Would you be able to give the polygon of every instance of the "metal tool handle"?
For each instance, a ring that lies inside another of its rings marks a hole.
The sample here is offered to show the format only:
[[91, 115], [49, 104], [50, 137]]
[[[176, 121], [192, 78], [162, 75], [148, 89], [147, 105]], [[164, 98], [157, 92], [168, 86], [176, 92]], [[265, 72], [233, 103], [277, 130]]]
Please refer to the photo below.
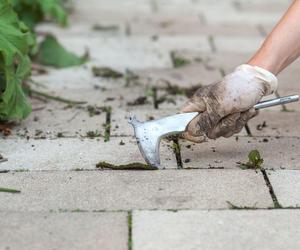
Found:
[[272, 99], [264, 101], [257, 103], [254, 107], [256, 110], [265, 108], [273, 106], [285, 104], [298, 101], [299, 99], [299, 95], [291, 95], [289, 96], [288, 96]]

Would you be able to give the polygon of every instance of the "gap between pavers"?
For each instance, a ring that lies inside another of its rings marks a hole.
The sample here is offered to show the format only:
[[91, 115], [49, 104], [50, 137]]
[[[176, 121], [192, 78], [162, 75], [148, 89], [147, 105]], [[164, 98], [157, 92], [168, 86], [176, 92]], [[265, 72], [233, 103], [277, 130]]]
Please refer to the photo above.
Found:
[[274, 171], [267, 171], [269, 179], [279, 202], [283, 207], [300, 207], [300, 171], [298, 170], [278, 170]]
[[127, 213], [123, 212], [87, 213], [89, 212], [65, 213], [43, 212], [0, 212], [0, 249], [23, 249], [38, 250], [43, 249], [47, 250], [58, 249], [83, 250], [81, 249], [127, 250], [127, 237], [128, 233], [127, 220]]
[[[0, 163], [0, 170], [54, 170], [95, 169], [98, 162], [104, 162], [116, 165], [129, 164], [136, 162], [146, 164], [140, 153], [135, 138], [127, 137], [111, 137], [108, 142], [104, 142], [104, 138], [87, 139], [69, 138], [61, 138], [52, 140], [48, 139], [40, 140], [12, 139], [0, 140], [0, 152], [8, 161]], [[162, 165], [166, 168], [177, 168], [176, 160], [170, 143], [164, 142], [161, 145], [161, 159]]]
[[238, 250], [243, 249], [247, 250], [254, 249], [270, 249], [279, 250], [283, 249], [292, 250], [300, 248], [300, 229], [298, 223], [300, 219], [300, 210], [250, 210], [246, 211], [236, 210], [224, 210], [222, 211], [179, 211], [175, 212], [165, 211], [134, 211], [133, 214], [132, 232], [133, 250], [152, 250], [156, 249], [173, 250], [179, 250], [184, 249], [188, 250], [197, 249], [206, 249], [210, 250], [227, 249]]
[[228, 201], [236, 206], [264, 208], [274, 207], [268, 189], [260, 172], [250, 171], [228, 170], [167, 170], [164, 171], [71, 171], [6, 173], [0, 175], [1, 186], [21, 190], [21, 194], [0, 193], [0, 211], [44, 211], [64, 209], [101, 210], [162, 209], [225, 209], [229, 207]]
[[300, 157], [300, 138], [295, 137], [282, 137], [278, 138], [274, 137], [236, 137], [238, 138], [233, 137], [229, 138], [220, 138], [216, 140], [209, 140], [208, 142], [197, 144], [185, 141], [180, 141], [181, 148], [181, 152], [184, 168], [230, 168], [239, 169], [237, 162], [247, 163], [249, 151], [257, 149], [260, 153], [264, 161], [263, 167], [267, 169], [300, 169], [299, 163]]

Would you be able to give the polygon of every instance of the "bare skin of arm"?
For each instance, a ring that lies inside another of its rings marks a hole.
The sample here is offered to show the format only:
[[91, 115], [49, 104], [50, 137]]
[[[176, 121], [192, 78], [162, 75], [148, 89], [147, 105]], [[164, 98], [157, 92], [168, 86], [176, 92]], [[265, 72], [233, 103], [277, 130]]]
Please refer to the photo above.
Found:
[[295, 0], [281, 19], [270, 34], [269, 34], [259, 50], [256, 53], [248, 62], [247, 64], [254, 66], [258, 66], [267, 70], [271, 72], [275, 75], [279, 74], [283, 70], [300, 56], [300, 0]]

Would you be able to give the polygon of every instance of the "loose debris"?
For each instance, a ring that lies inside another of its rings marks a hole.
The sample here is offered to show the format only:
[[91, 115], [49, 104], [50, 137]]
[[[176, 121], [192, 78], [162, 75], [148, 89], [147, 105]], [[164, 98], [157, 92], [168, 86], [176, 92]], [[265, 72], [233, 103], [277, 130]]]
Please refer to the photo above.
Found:
[[130, 102], [127, 102], [127, 105], [130, 106], [135, 106], [148, 104], [150, 102], [147, 100], [147, 96], [142, 96], [138, 97], [134, 100]]
[[3, 162], [7, 161], [8, 159], [3, 157], [0, 153], [0, 163]]
[[92, 71], [94, 76], [98, 77], [109, 78], [116, 79], [121, 78], [123, 77], [123, 73], [119, 72], [108, 67], [98, 67], [94, 66], [93, 68], [92, 66]]
[[155, 167], [150, 166], [145, 164], [136, 162], [128, 164], [122, 165], [115, 165], [102, 161], [96, 164], [96, 168], [100, 169], [104, 169], [121, 170], [157, 170], [157, 168]]
[[21, 191], [19, 190], [7, 188], [0, 187], [0, 192], [13, 193], [21, 193]]
[[8, 136], [11, 135], [11, 124], [5, 123], [0, 123], [0, 131], [4, 136]]
[[261, 169], [264, 161], [260, 154], [258, 150], [252, 150], [248, 155], [248, 162], [246, 163], [237, 162], [241, 169]]
[[179, 68], [187, 65], [190, 64], [190, 61], [184, 58], [177, 55], [175, 51], [171, 51], [170, 55], [172, 63], [174, 68]]
[[92, 30], [99, 31], [117, 31], [119, 30], [119, 26], [115, 25], [107, 25], [95, 24], [92, 28]]
[[101, 133], [100, 132], [96, 130], [97, 131], [87, 131], [86, 136], [87, 137], [91, 139], [93, 139], [97, 137], [100, 137], [101, 135]]
[[89, 105], [88, 104], [87, 108], [86, 108], [89, 115], [91, 117], [98, 115], [100, 115], [103, 111], [103, 107], [100, 107]]
[[266, 128], [267, 126], [266, 121], [262, 121], [264, 122], [262, 124], [258, 124], [256, 127], [256, 129], [260, 131], [264, 129], [262, 128]]

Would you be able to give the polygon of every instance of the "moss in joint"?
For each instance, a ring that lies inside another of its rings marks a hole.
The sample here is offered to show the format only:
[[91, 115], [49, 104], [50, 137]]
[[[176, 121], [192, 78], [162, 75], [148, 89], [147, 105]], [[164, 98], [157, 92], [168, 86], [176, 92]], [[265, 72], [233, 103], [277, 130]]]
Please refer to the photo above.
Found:
[[157, 170], [157, 168], [155, 167], [150, 166], [146, 164], [136, 162], [123, 165], [115, 165], [108, 163], [104, 161], [102, 161], [96, 164], [96, 168], [100, 169], [104, 169], [121, 170]]

